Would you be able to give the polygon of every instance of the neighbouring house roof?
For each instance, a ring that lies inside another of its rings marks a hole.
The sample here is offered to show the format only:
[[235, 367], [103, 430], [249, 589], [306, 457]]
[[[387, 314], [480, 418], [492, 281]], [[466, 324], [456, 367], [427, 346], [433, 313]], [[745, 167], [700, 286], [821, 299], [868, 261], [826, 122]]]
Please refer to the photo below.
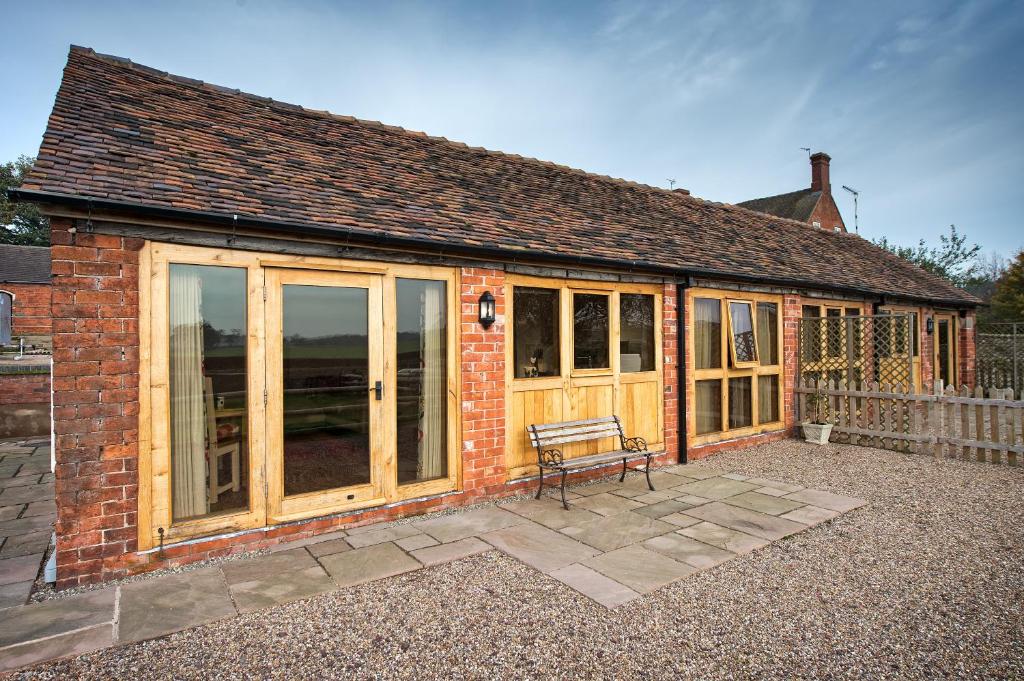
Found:
[[390, 239], [452, 253], [478, 248], [530, 261], [538, 254], [567, 262], [609, 261], [629, 270], [730, 278], [974, 305], [976, 298], [853, 235], [808, 230], [804, 224], [649, 186], [593, 174], [546, 162], [474, 147], [370, 121], [316, 111], [169, 74], [73, 46], [37, 160], [17, 196], [44, 202], [98, 201], [142, 211], [199, 211], [207, 216], [285, 227], [354, 240]]
[[740, 202], [736, 205], [755, 211], [806, 223], [810, 217], [821, 196], [821, 191], [814, 191], [810, 189], [804, 189], [798, 191]]
[[51, 280], [51, 256], [49, 247], [29, 246], [0, 244], [0, 283], [40, 283], [49, 284]]

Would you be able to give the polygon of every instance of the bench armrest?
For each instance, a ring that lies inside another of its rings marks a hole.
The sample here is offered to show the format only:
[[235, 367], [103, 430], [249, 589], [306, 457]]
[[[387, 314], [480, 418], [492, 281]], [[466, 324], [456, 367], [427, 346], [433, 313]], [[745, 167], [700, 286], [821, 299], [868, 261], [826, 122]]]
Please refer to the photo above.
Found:
[[624, 438], [623, 441], [624, 448], [628, 451], [647, 451], [648, 447], [645, 439], [641, 437], [634, 437], [632, 438]]
[[564, 464], [564, 458], [562, 452], [557, 449], [548, 449], [540, 452], [539, 455], [539, 464], [542, 466], [558, 466]]

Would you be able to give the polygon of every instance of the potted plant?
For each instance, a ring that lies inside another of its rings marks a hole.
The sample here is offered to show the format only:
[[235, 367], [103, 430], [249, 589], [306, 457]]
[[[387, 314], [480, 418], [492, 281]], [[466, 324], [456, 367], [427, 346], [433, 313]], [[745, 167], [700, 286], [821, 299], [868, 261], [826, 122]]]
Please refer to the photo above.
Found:
[[827, 397], [823, 389], [819, 387], [817, 391], [808, 396], [813, 414], [813, 420], [802, 423], [802, 431], [806, 442], [822, 445], [827, 444], [834, 424], [825, 418], [827, 403]]

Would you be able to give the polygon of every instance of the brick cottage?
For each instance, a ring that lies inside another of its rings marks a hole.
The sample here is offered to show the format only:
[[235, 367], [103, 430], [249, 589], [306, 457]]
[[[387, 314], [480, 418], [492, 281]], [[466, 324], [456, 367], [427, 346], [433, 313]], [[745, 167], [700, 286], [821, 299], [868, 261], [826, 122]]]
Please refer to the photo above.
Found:
[[[73, 47], [36, 164], [15, 198], [38, 202], [52, 223], [58, 587], [67, 587], [305, 538], [344, 527], [448, 508], [536, 489], [539, 460], [527, 434], [528, 426], [618, 416], [627, 436], [644, 438], [658, 465], [792, 435], [800, 318], [903, 312], [913, 321], [915, 383], [970, 381], [973, 352], [969, 331], [977, 299], [850, 234], [535, 160], [481, 149], [385, 125], [303, 108], [176, 76]], [[609, 439], [560, 446], [566, 461], [620, 446]], [[574, 472], [573, 479], [610, 475], [621, 463]]]

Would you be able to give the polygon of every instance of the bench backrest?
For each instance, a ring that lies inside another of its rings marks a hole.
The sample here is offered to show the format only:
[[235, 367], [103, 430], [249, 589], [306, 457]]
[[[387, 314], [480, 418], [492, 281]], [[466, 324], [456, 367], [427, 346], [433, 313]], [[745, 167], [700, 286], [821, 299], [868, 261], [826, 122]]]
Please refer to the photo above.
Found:
[[570, 421], [539, 425], [531, 425], [527, 428], [531, 442], [539, 451], [555, 445], [601, 439], [611, 437], [617, 437], [622, 444], [624, 436], [618, 416], [612, 416], [576, 421]]

